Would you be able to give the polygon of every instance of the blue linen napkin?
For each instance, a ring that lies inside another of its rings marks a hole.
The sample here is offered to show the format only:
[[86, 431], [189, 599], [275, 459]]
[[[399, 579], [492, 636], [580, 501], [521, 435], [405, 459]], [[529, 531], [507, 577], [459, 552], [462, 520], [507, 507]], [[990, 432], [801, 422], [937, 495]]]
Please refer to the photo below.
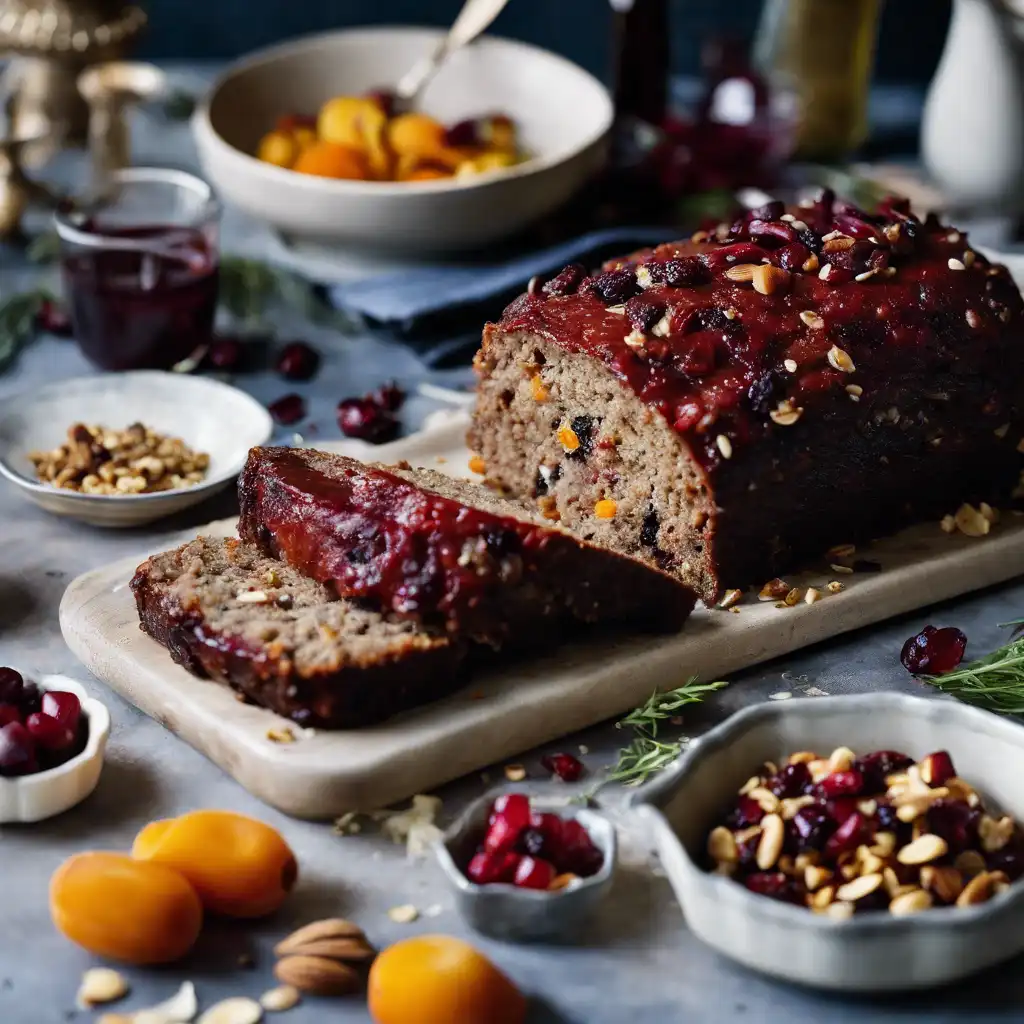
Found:
[[570, 262], [581, 262], [590, 267], [619, 254], [673, 239], [679, 232], [665, 227], [619, 227], [590, 232], [539, 250], [515, 253], [499, 258], [484, 256], [410, 270], [405, 270], [327, 286], [327, 297], [336, 308], [352, 313], [412, 346], [429, 367], [447, 366], [466, 358], [479, 342], [480, 328], [485, 320], [497, 318], [506, 304], [524, 290], [531, 277], [538, 274], [553, 274]]

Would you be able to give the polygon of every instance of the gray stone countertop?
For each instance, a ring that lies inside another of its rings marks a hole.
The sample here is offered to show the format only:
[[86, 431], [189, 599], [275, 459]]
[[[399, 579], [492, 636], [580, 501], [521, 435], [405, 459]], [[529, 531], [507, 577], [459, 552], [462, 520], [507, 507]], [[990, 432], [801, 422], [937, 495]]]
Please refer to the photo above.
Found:
[[[49, 875], [68, 854], [88, 849], [126, 849], [143, 823], [201, 807], [227, 808], [259, 817], [282, 830], [302, 866], [299, 889], [277, 917], [251, 926], [212, 925], [188, 960], [169, 969], [127, 969], [133, 987], [127, 1008], [148, 1006], [170, 995], [184, 978], [195, 981], [203, 1007], [230, 995], [258, 995], [273, 984], [271, 946], [291, 928], [314, 918], [337, 915], [356, 919], [379, 947], [414, 933], [441, 932], [473, 938], [457, 915], [440, 871], [431, 859], [413, 862], [378, 833], [336, 836], [327, 825], [293, 821], [262, 805], [195, 751], [112, 693], [80, 667], [61, 639], [56, 612], [64, 588], [76, 575], [119, 558], [167, 545], [180, 534], [233, 511], [231, 495], [149, 529], [104, 532], [49, 516], [0, 486], [0, 664], [17, 664], [32, 673], [64, 672], [76, 676], [111, 708], [114, 726], [98, 791], [81, 806], [53, 820], [29, 827], [0, 827], [0, 1023], [47, 1024], [93, 1019], [73, 1006], [80, 973], [96, 961], [55, 933], [46, 910]], [[820, 995], [755, 976], [711, 952], [689, 934], [668, 883], [629, 837], [613, 894], [577, 945], [527, 948], [474, 939], [534, 999], [530, 1021], [581, 1024], [715, 1024], [731, 1020], [795, 1024], [905, 1021], [964, 1022], [1021, 1020], [1024, 991], [1024, 958], [953, 989], [905, 997], [865, 1000]], [[830, 695], [886, 689], [919, 690], [897, 661], [901, 642], [927, 622], [959, 625], [970, 638], [969, 653], [981, 654], [1006, 639], [998, 624], [1018, 616], [1024, 604], [1024, 583], [1017, 582], [826, 643], [738, 676], [685, 724], [691, 735], [734, 710], [785, 689], [797, 694], [811, 685]], [[330, 412], [339, 397], [362, 392], [390, 375], [407, 387], [428, 379], [440, 384], [464, 379], [465, 373], [428, 374], [409, 350], [371, 338], [339, 338], [280, 314], [280, 335], [306, 337], [326, 354], [323, 371], [305, 390], [324, 436], [337, 436]], [[0, 380], [0, 402], [15, 391], [90, 371], [72, 342], [44, 339], [31, 346]], [[186, 128], [139, 131], [136, 160], [187, 162], [191, 151]], [[280, 1019], [299, 1024], [316, 1021], [363, 1022], [369, 1019], [361, 999], [330, 1002], [310, 1000]], [[567, 739], [559, 747], [574, 751], [583, 743], [592, 777], [612, 761], [623, 737], [610, 724]], [[262, 228], [229, 210], [225, 224], [225, 250], [259, 255]], [[0, 250], [0, 295], [26, 286], [40, 274]], [[446, 820], [488, 786], [481, 774], [443, 789]], [[236, 383], [266, 401], [285, 389], [267, 375], [237, 378]], [[404, 902], [430, 912], [411, 925], [393, 924], [385, 911]], [[414, 429], [431, 404], [415, 397], [403, 413], [407, 429]], [[534, 779], [544, 779], [537, 750], [522, 757]], [[253, 969], [237, 966], [242, 953], [253, 955]], [[488, 772], [491, 782], [501, 781], [501, 765]]]

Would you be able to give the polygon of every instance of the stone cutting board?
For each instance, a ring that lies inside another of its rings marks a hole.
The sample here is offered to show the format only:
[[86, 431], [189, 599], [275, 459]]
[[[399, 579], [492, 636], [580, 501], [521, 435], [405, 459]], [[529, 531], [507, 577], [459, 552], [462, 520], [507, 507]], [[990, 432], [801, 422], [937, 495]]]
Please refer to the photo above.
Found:
[[[822, 586], [838, 577], [847, 589], [813, 604], [781, 609], [747, 594], [737, 614], [699, 609], [679, 634], [666, 637], [626, 637], [572, 645], [534, 660], [482, 675], [459, 694], [370, 729], [342, 732], [294, 730], [295, 743], [272, 742], [267, 733], [288, 723], [267, 711], [240, 703], [225, 686], [195, 678], [172, 662], [164, 650], [140, 631], [128, 583], [140, 556], [82, 575], [67, 588], [59, 611], [67, 644], [98, 678], [209, 757], [257, 797], [295, 816], [324, 819], [350, 810], [382, 807], [623, 712], [643, 701], [654, 689], [677, 686], [693, 673], [708, 681], [847, 631], [1024, 574], [1024, 518], [1007, 516], [982, 540], [943, 533], [936, 523], [923, 524], [857, 553], [882, 564], [881, 572], [838, 576], [824, 563], [789, 579], [793, 584]], [[465, 412], [448, 412], [434, 417], [420, 434], [374, 449], [356, 442], [322, 446], [381, 461], [405, 460], [466, 476]], [[234, 520], [212, 523], [201, 532], [224, 535], [234, 532]]]

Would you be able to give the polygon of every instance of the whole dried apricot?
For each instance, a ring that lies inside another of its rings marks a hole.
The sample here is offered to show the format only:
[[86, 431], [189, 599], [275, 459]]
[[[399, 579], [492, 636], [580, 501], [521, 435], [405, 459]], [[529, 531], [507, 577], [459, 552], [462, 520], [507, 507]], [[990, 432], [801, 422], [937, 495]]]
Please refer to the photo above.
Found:
[[214, 810], [201, 810], [188, 813], [169, 821], [158, 821], [147, 826], [136, 836], [131, 855], [141, 861], [162, 864], [181, 873], [195, 889], [207, 911], [242, 919], [260, 917], [277, 910], [297, 882], [298, 870], [295, 856], [279, 833], [263, 822], [236, 813]]
[[512, 982], [481, 953], [468, 943], [450, 936], [426, 935], [402, 940], [379, 954], [370, 969], [368, 998], [370, 1014], [376, 1024], [523, 1024], [526, 1012], [526, 1000]]
[[53, 875], [50, 886], [50, 910], [55, 927], [69, 939], [94, 954], [134, 964], [158, 964], [178, 960], [188, 952], [199, 935], [203, 914], [199, 897], [189, 882], [178, 872], [161, 864], [136, 860], [125, 854], [106, 852], [87, 852], [75, 855], [61, 865]]
[[391, 149], [400, 156], [410, 155], [421, 156], [433, 155], [444, 148], [446, 132], [444, 126], [429, 116], [421, 113], [408, 113], [400, 115], [389, 122], [387, 137]]
[[300, 152], [292, 168], [297, 172], [330, 178], [359, 180], [368, 178], [369, 174], [366, 160], [362, 153], [348, 146], [321, 140], [313, 143]]
[[292, 135], [279, 131], [274, 131], [264, 135], [259, 144], [257, 154], [260, 160], [285, 168], [291, 167], [300, 149]]
[[366, 139], [370, 126], [385, 122], [386, 116], [380, 104], [374, 98], [364, 97], [339, 96], [327, 101], [321, 109], [317, 123], [317, 131], [321, 140], [360, 149], [366, 147]]

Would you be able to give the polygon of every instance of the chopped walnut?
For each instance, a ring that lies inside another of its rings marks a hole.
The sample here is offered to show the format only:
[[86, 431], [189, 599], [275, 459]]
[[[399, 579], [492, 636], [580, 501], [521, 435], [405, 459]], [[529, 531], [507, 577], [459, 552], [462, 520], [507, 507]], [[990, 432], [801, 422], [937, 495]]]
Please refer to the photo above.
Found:
[[209, 467], [209, 455], [190, 448], [180, 439], [159, 434], [137, 422], [120, 431], [101, 426], [88, 426], [78, 423], [68, 428], [66, 444], [47, 452], [37, 451], [29, 453], [28, 458], [33, 464], [39, 480], [59, 488], [89, 494], [118, 496], [158, 492], [197, 485], [203, 480]]

